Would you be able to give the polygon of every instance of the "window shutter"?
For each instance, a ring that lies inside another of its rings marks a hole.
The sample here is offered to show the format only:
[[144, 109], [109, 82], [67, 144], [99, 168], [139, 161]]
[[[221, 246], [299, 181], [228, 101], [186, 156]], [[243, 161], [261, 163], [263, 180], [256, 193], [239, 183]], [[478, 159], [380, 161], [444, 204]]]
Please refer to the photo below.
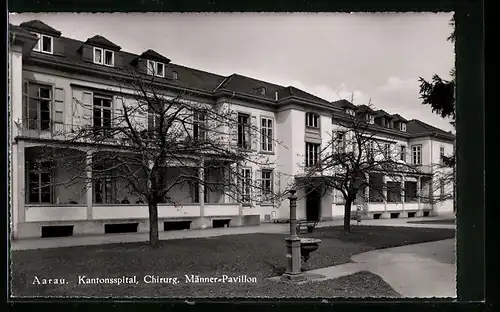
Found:
[[72, 124], [75, 125], [81, 125], [82, 121], [83, 111], [83, 102], [82, 104], [83, 93], [81, 90], [77, 90], [73, 89], [72, 92]]
[[64, 123], [64, 117], [65, 119], [64, 112], [64, 104], [65, 106], [64, 99], [65, 97], [64, 88], [57, 87], [55, 88], [54, 105], [54, 115], [53, 119], [55, 123]]
[[260, 139], [260, 133], [259, 128], [257, 122], [257, 117], [254, 115], [251, 116], [250, 127], [251, 127], [250, 132], [251, 147], [254, 151], [258, 150]]
[[54, 38], [53, 36], [52, 41], [53, 39], [53, 54], [56, 55], [60, 56], [64, 56], [65, 48], [65, 46], [61, 38]]
[[193, 127], [194, 117], [195, 111], [191, 109], [187, 108], [186, 107], [185, 115], [181, 115], [181, 121], [184, 125], [185, 130], [187, 133], [186, 132], [186, 137], [189, 139], [193, 139]]
[[281, 196], [281, 174], [275, 170], [273, 172], [273, 200], [274, 204], [276, 202], [275, 198], [278, 196]]
[[238, 143], [238, 114], [235, 112], [231, 112], [231, 119], [229, 122], [230, 140], [230, 144], [232, 147], [236, 147]]
[[89, 125], [93, 125], [93, 92], [83, 91], [82, 97], [82, 101], [81, 102], [83, 106], [82, 109], [82, 114], [83, 118], [82, 123], [85, 124]]
[[263, 199], [262, 188], [262, 169], [261, 171], [260, 169], [256, 171], [255, 182], [255, 195], [256, 201], [260, 203]]
[[147, 72], [147, 60], [143, 59], [139, 59], [136, 66], [138, 72], [146, 74]]
[[123, 119], [124, 111], [123, 107], [124, 99], [122, 96], [115, 96], [113, 100], [113, 115], [112, 117], [113, 121], [113, 125], [114, 127], [123, 126], [122, 122], [121, 122]]
[[81, 55], [82, 53], [82, 58], [84, 62], [88, 62], [93, 63], [93, 47], [89, 45], [84, 44], [81, 49], [82, 50]]

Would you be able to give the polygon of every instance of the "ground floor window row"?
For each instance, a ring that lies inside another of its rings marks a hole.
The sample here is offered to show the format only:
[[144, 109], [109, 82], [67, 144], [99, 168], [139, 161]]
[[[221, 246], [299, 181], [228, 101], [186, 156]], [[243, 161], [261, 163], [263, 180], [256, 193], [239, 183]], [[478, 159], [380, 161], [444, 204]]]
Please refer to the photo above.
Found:
[[[229, 189], [228, 181], [234, 181], [236, 189], [233, 191], [235, 199], [248, 204], [258, 196], [260, 203], [268, 203], [272, 204], [275, 190], [275, 183], [279, 183], [279, 179], [275, 177], [275, 171], [271, 169], [252, 170], [252, 168], [238, 168], [238, 173], [236, 177], [227, 181], [223, 181], [219, 185], [217, 179], [225, 179], [206, 169], [203, 176], [207, 182], [204, 186], [203, 198], [206, 203], [219, 202], [219, 197]], [[65, 179], [58, 177], [58, 172], [50, 162], [26, 161], [26, 204], [81, 204], [85, 203], [86, 188], [84, 180], [78, 185], [70, 187], [63, 185], [58, 181]], [[124, 190], [124, 186], [120, 179], [114, 177], [110, 174], [92, 178], [92, 203], [97, 204], [144, 204], [144, 200], [132, 190]], [[195, 180], [180, 185], [178, 190], [188, 195], [191, 203], [200, 203], [200, 182]], [[168, 203], [173, 202], [171, 198], [167, 197], [159, 203]], [[61, 201], [59, 197], [74, 197], [69, 200]], [[74, 193], [73, 196], [66, 194], [61, 193]], [[211, 174], [215, 174], [212, 180]]]

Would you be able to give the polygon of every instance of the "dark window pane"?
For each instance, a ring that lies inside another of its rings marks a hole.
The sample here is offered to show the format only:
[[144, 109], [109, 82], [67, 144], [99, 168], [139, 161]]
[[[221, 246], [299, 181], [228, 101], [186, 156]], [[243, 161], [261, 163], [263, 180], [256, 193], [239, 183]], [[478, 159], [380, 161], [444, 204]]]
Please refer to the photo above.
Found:
[[42, 51], [47, 52], [52, 52], [52, 39], [51, 37], [43, 36], [42, 39]]
[[39, 89], [39, 96], [40, 98], [49, 99], [51, 98], [50, 93], [51, 93], [49, 88], [45, 88], [41, 87]]

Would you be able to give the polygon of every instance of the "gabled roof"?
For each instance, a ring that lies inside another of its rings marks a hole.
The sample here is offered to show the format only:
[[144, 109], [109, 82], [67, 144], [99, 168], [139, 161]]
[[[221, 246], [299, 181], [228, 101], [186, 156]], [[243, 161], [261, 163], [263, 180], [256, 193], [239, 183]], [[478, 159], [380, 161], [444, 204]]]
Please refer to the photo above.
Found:
[[332, 102], [332, 104], [339, 107], [344, 108], [355, 110], [357, 110], [358, 107], [352, 103], [347, 100], [343, 99], [340, 100]]
[[398, 114], [394, 114], [391, 116], [393, 119], [393, 121], [398, 121], [403, 122], [405, 123], [409, 121], [407, 120]]
[[141, 54], [140, 57], [145, 59], [149, 59], [155, 61], [157, 61], [165, 63], [170, 63], [171, 60], [167, 58], [162, 55], [151, 49], [149, 49]]
[[436, 134], [444, 136], [453, 140], [456, 136], [451, 133], [443, 130], [423, 122], [419, 120], [413, 119], [407, 123], [407, 132], [413, 135], [419, 135]]
[[87, 39], [85, 43], [95, 46], [104, 48], [108, 48], [112, 50], [117, 51], [121, 50], [121, 47], [115, 44], [104, 37], [100, 35], [96, 35], [92, 37], [88, 39]]
[[38, 39], [36, 35], [33, 34], [27, 30], [22, 28], [19, 26], [13, 25], [9, 23], [9, 31], [16, 33], [16, 35], [20, 34], [25, 36], [35, 38], [33, 39]]
[[57, 37], [61, 36], [61, 32], [55, 29], [39, 20], [30, 20], [32, 21], [23, 22], [18, 26], [27, 30], [41, 33]]

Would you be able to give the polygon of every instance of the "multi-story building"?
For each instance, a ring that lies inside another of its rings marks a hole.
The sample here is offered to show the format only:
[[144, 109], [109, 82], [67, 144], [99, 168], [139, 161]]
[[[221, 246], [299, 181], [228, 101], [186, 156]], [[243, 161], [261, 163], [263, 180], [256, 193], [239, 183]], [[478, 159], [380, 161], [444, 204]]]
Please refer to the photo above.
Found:
[[[357, 106], [346, 101], [330, 102], [293, 87], [286, 87], [235, 74], [226, 77], [174, 64], [166, 57], [152, 50], [137, 55], [120, 50], [120, 46], [98, 35], [83, 41], [63, 37], [61, 32], [36, 19], [17, 26], [9, 24], [9, 64], [11, 217], [12, 233], [15, 238], [44, 236], [52, 228], [66, 229], [68, 235], [105, 233], [109, 224], [134, 223], [136, 231], [147, 231], [148, 208], [139, 197], [110, 181], [97, 181], [81, 192], [81, 186], [64, 185], [66, 172], [60, 168], [44, 170], [37, 157], [41, 147], [48, 142], [56, 144], [61, 130], [70, 129], [87, 117], [94, 123], [102, 123], [114, 116], [123, 113], [121, 103], [128, 100], [131, 91], [123, 89], [117, 82], [128, 71], [148, 75], [148, 68], [154, 68], [155, 82], [167, 92], [174, 93], [187, 90], [194, 100], [209, 106], [228, 102], [238, 114], [238, 124], [254, 125], [263, 135], [259, 143], [251, 148], [275, 163], [273, 167], [259, 167], [254, 164], [240, 169], [245, 179], [256, 180], [269, 193], [283, 192], [293, 179], [305, 172], [301, 164], [314, 162], [336, 128], [334, 117], [364, 114], [378, 138], [401, 151], [398, 156], [402, 162], [422, 166], [418, 174], [402, 174], [397, 186], [406, 191], [400, 196], [377, 196], [367, 191], [369, 217], [402, 217], [453, 212], [452, 200], [435, 201], [431, 199], [450, 192], [451, 184], [434, 187], [435, 165], [440, 163], [441, 155], [453, 155], [454, 135], [417, 120], [407, 120], [400, 116], [381, 111], [373, 111], [367, 106]], [[216, 225], [216, 220], [232, 220], [232, 224], [242, 225], [241, 216], [258, 216], [255, 222], [287, 219], [289, 211], [288, 200], [272, 201], [260, 200], [252, 205], [245, 204], [253, 198], [250, 190], [243, 189], [241, 199], [237, 202], [222, 191], [206, 191], [200, 197], [200, 185], [180, 185], [170, 191], [169, 196], [179, 207], [161, 203], [158, 208], [160, 222], [187, 221], [192, 227]], [[335, 191], [321, 198], [312, 192], [306, 196], [304, 190], [298, 190], [298, 217], [326, 220], [343, 217], [343, 201]], [[243, 133], [236, 133], [237, 144], [252, 144]], [[208, 171], [201, 175], [205, 179], [218, 179], [217, 172]], [[387, 182], [387, 188], [392, 187], [385, 177], [369, 177]], [[90, 153], [84, 148], [75, 148], [75, 153]], [[51, 187], [36, 187], [51, 183]]]

